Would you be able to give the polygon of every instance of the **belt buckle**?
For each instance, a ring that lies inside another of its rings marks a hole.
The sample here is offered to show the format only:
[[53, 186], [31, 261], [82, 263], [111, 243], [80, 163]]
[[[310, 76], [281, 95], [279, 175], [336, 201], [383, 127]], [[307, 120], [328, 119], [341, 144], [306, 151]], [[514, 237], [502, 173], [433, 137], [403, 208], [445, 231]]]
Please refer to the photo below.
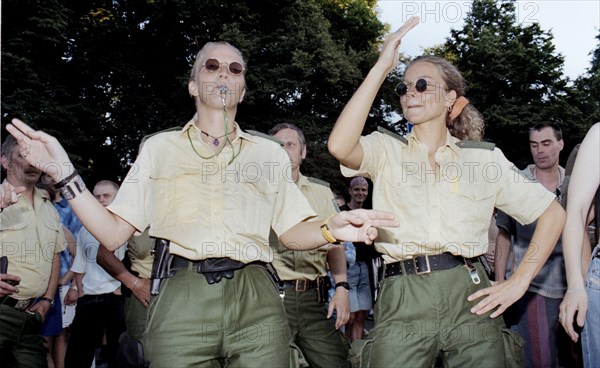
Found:
[[[306, 280], [296, 280], [296, 284], [295, 291], [306, 291], [307, 289], [308, 281]], [[301, 285], [303, 286], [300, 286]]]
[[22, 311], [28, 308], [30, 304], [30, 299], [26, 299], [28, 300], [19, 300], [14, 306], [15, 309]]
[[413, 264], [415, 268], [415, 274], [418, 275], [426, 274], [431, 273], [431, 270], [429, 258], [426, 254], [424, 257], [425, 257], [427, 269], [424, 271], [419, 271], [419, 268], [417, 264], [417, 257], [412, 258]]

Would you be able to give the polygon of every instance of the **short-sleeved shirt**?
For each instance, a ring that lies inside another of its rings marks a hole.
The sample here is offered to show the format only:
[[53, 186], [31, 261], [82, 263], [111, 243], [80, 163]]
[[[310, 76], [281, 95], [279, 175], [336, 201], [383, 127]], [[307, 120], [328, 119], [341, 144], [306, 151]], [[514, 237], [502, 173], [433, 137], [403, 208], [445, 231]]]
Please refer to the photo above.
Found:
[[[120, 287], [121, 283], [116, 279], [107, 273], [97, 262], [97, 257], [98, 249], [100, 245], [97, 239], [84, 227], [82, 227], [77, 237], [77, 252], [72, 267], [73, 272], [85, 274], [82, 281], [85, 295], [98, 295], [111, 293]], [[126, 248], [125, 246], [121, 246], [114, 251], [115, 256], [120, 260], [123, 259]]]
[[[539, 272], [534, 278], [531, 283], [528, 290], [550, 298], [562, 298], [567, 288], [567, 284], [561, 237], [557, 243], [549, 257]], [[532, 237], [536, 227], [537, 221], [527, 225], [523, 225], [519, 223], [502, 211], [498, 211], [496, 222], [497, 226], [504, 229], [511, 234], [511, 250], [514, 255], [514, 263], [516, 268], [523, 260], [525, 255], [530, 246]], [[523, 175], [533, 181], [537, 181], [531, 167], [536, 165], [531, 165], [522, 171]], [[559, 185], [563, 183], [565, 170], [559, 166]], [[507, 277], [510, 276], [511, 271], [507, 270]]]
[[521, 223], [530, 223], [537, 219], [549, 206], [555, 197], [541, 185], [526, 179], [505, 157], [500, 149], [471, 148], [446, 132], [446, 143], [435, 152], [435, 159], [439, 167], [439, 177], [429, 163], [427, 146], [419, 141], [414, 134], [409, 135], [406, 143], [390, 135], [377, 132], [359, 138], [364, 154], [359, 170], [352, 170], [342, 165], [342, 173], [348, 177], [359, 175], [371, 178], [373, 182], [373, 208], [394, 213], [401, 226], [395, 228], [381, 228], [374, 245], [387, 263], [411, 258], [418, 255], [448, 252], [470, 258], [484, 254], [487, 250], [489, 222], [495, 207], [508, 213]]
[[192, 119], [182, 130], [160, 133], [148, 139], [124, 181], [114, 201], [108, 208], [133, 226], [140, 232], [150, 226], [150, 236], [170, 240], [170, 253], [194, 260], [226, 257], [246, 263], [257, 261], [271, 262], [272, 252], [269, 246], [269, 233], [271, 226], [279, 236], [297, 223], [317, 216], [294, 182], [291, 175], [291, 165], [288, 155], [280, 145], [271, 140], [243, 132], [236, 123], [237, 135], [217, 156], [208, 144], [202, 141], [200, 132]]
[[19, 286], [20, 292], [10, 297], [21, 300], [43, 296], [47, 288], [51, 273], [54, 254], [61, 252], [66, 246], [66, 242], [58, 214], [51, 201], [45, 194], [36, 188], [34, 188], [33, 196], [34, 200], [33, 206], [27, 198], [19, 194], [17, 202], [3, 210], [0, 215], [1, 221], [0, 231], [1, 237], [0, 256], [8, 256], [8, 273], [19, 276], [21, 280]]
[[131, 236], [128, 242], [129, 257], [131, 264], [131, 269], [138, 273], [139, 277], [149, 279], [151, 276], [151, 272], [154, 258], [151, 253], [154, 243], [154, 239], [149, 236], [149, 229], [146, 229], [142, 234]]
[[[271, 241], [275, 246], [273, 264], [276, 269], [279, 276], [282, 280], [288, 280], [305, 279], [314, 280], [320, 276], [325, 276], [327, 273], [327, 258], [328, 246], [323, 246], [313, 250], [305, 251], [300, 251], [290, 250], [277, 241], [276, 237], [272, 232]], [[326, 219], [330, 216], [336, 213], [333, 194], [329, 187], [316, 181], [317, 180], [300, 175], [297, 185], [321, 219]]]

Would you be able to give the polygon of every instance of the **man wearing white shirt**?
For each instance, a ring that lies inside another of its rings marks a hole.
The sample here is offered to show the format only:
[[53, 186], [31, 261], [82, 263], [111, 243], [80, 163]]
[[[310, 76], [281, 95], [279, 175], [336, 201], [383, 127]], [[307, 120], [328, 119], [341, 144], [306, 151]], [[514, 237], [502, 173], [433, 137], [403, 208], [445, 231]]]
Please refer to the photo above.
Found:
[[[76, 313], [71, 328], [65, 363], [65, 367], [82, 368], [90, 367], [94, 359], [96, 349], [102, 345], [103, 336], [106, 332], [107, 345], [104, 356], [110, 368], [115, 366], [115, 359], [119, 336], [125, 329], [125, 325], [122, 296], [120, 292], [120, 282], [108, 274], [96, 261], [99, 243], [86, 229], [82, 228], [77, 237], [77, 253], [71, 270], [83, 278], [83, 290], [78, 290], [77, 283], [73, 283], [67, 295], [68, 300], [77, 301]], [[104, 180], [97, 183], [93, 191], [94, 195], [102, 205], [106, 207], [113, 201], [119, 188], [118, 184], [108, 180]], [[118, 259], [123, 259], [126, 247], [120, 247], [114, 252]]]

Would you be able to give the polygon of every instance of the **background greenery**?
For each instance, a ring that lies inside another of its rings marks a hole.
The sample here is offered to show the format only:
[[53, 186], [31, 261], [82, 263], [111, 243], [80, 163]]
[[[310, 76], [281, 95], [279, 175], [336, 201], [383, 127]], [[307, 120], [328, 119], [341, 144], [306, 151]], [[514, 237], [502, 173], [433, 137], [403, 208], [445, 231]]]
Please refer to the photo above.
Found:
[[[2, 5], [2, 126], [17, 117], [58, 137], [90, 185], [101, 178], [122, 179], [135, 155], [140, 139], [146, 134], [186, 123], [194, 113], [194, 104], [187, 92], [187, 78], [196, 53], [207, 40], [226, 40], [241, 48], [249, 65], [247, 77], [248, 94], [236, 117], [243, 128], [266, 132], [278, 122], [292, 122], [303, 128], [309, 143], [309, 154], [302, 172], [331, 182], [333, 190], [344, 192], [346, 181], [339, 172], [338, 163], [327, 153], [326, 140], [340, 112], [377, 58], [379, 45], [390, 29], [377, 19], [375, 0], [236, 1], [206, 0], [60, 0], [3, 0]], [[463, 28], [451, 31], [445, 43], [426, 51], [445, 56], [457, 65], [469, 82], [468, 98], [486, 117], [486, 140], [495, 142], [517, 166], [522, 167], [530, 161], [527, 136], [528, 126], [543, 119], [557, 122], [564, 128], [566, 145], [563, 162], [573, 146], [581, 140], [588, 127], [600, 119], [600, 46], [593, 50], [593, 61], [586, 73], [571, 82], [562, 73], [564, 58], [555, 51], [552, 34], [542, 30], [538, 24], [517, 24], [513, 1], [476, 0]], [[393, 89], [402, 73], [401, 65], [382, 87], [364, 131], [368, 134], [380, 125], [403, 133], [406, 125], [397, 119], [401, 111]], [[426, 32], [427, 24], [421, 24], [414, 32]]]

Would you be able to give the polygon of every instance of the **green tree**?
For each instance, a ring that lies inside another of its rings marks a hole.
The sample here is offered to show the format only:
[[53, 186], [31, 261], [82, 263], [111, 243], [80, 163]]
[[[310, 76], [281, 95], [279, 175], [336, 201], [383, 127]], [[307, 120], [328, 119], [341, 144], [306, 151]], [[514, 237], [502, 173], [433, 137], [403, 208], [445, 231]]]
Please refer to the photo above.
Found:
[[[195, 111], [187, 90], [188, 76], [195, 54], [206, 41], [227, 40], [242, 50], [249, 64], [247, 76], [248, 93], [236, 117], [243, 128], [265, 132], [275, 124], [284, 121], [299, 125], [307, 135], [311, 152], [305, 166], [306, 173], [336, 183], [343, 183], [337, 163], [326, 151], [326, 139], [339, 113], [377, 57], [377, 46], [385, 27], [377, 18], [374, 9], [375, 1], [304, 0], [256, 1], [179, 0], [165, 1], [130, 0], [51, 1], [44, 4], [52, 9], [43, 12], [40, 24], [56, 24], [53, 34], [30, 26], [42, 8], [39, 1], [5, 0], [3, 4], [3, 123], [13, 116], [20, 116], [34, 126], [56, 134], [76, 161], [89, 183], [102, 178], [122, 178], [137, 152], [139, 142], [144, 135], [166, 128], [185, 124]], [[50, 33], [58, 40], [47, 47], [49, 52], [30, 52], [39, 49]], [[39, 85], [55, 75], [49, 85], [55, 94], [42, 94]], [[60, 112], [50, 115], [41, 111], [39, 104], [41, 100]], [[14, 24], [31, 38], [25, 45], [19, 32], [5, 30]], [[373, 122], [384, 115], [386, 107], [378, 104], [373, 113]], [[38, 78], [27, 85], [22, 82], [35, 74]], [[39, 95], [24, 95], [23, 86]], [[64, 98], [55, 98], [57, 91], [64, 93]], [[29, 69], [14, 73], [26, 64]]]
[[552, 121], [560, 124], [564, 131], [567, 150], [574, 145], [576, 136], [580, 130], [581, 112], [569, 102], [576, 93], [567, 85], [567, 81], [562, 75], [564, 59], [554, 48], [552, 34], [541, 29], [538, 23], [521, 24], [516, 20], [515, 1], [475, 0], [462, 29], [452, 31], [443, 48], [443, 56], [453, 61], [468, 81], [467, 97], [484, 115], [486, 123], [486, 139], [495, 142], [516, 165], [520, 167], [531, 161], [528, 144], [528, 127], [537, 122], [545, 120]]
[[[579, 93], [576, 102], [578, 107], [583, 113], [583, 125], [588, 128], [595, 123], [600, 121], [600, 32], [596, 37], [598, 44], [595, 50], [591, 52], [592, 58], [590, 67], [585, 74], [576, 79], [575, 84], [576, 89]], [[582, 140], [585, 130], [580, 137]]]

